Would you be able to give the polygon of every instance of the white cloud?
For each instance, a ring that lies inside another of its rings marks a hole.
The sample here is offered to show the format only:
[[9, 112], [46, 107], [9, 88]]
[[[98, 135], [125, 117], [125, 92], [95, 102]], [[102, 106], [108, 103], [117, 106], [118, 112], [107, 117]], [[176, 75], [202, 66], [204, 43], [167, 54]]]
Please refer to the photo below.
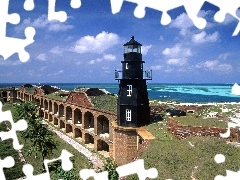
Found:
[[103, 70], [109, 70], [109, 67], [102, 67]]
[[189, 28], [193, 27], [194, 25], [192, 21], [188, 16], [186, 13], [183, 13], [176, 18], [176, 19], [171, 21], [170, 27], [172, 27], [180, 29], [180, 35], [185, 36], [187, 33]]
[[206, 35], [208, 34], [204, 31], [201, 32], [197, 34], [193, 34], [192, 37], [192, 42], [197, 43], [202, 43], [211, 42], [215, 42], [217, 41], [219, 37], [219, 33], [217, 31], [212, 34]]
[[47, 59], [46, 58], [46, 54], [44, 53], [40, 54], [35, 58], [41, 61], [46, 61]]
[[225, 54], [221, 54], [217, 57], [220, 59], [226, 60], [230, 54], [231, 53], [223, 53]]
[[97, 53], [101, 54], [102, 53], [113, 46], [119, 43], [120, 39], [117, 34], [113, 33], [109, 33], [104, 31], [102, 32], [95, 36], [97, 37], [91, 36], [85, 36], [76, 41], [74, 46], [70, 49], [73, 51], [81, 54], [89, 52], [93, 53]]
[[183, 58], [184, 59], [181, 58], [177, 58], [179, 59], [171, 59], [167, 60], [167, 64], [171, 65], [182, 66], [186, 64], [187, 62], [187, 60]]
[[95, 64], [96, 60], [91, 60], [87, 63], [90, 64]]
[[162, 69], [162, 65], [154, 65], [156, 66], [151, 66], [151, 69], [154, 70], [161, 70]]
[[49, 76], [55, 76], [63, 73], [64, 71], [65, 70], [60, 70], [57, 72], [46, 75]]
[[57, 46], [53, 48], [49, 51], [49, 52], [53, 54], [60, 55], [62, 55], [63, 51], [63, 49], [58, 46]]
[[165, 38], [161, 35], [160, 34], [159, 40], [163, 41], [164, 39]]
[[233, 70], [232, 65], [224, 63], [222, 63], [218, 60], [211, 60], [203, 62], [197, 64], [196, 67], [199, 68], [203, 68], [209, 70], [216, 71], [229, 72]]
[[152, 46], [153, 45], [150, 45], [146, 46], [142, 46], [142, 55], [147, 55], [147, 54], [149, 50]]
[[189, 57], [193, 54], [192, 53], [190, 48], [185, 48], [181, 46], [183, 45], [179, 44], [176, 44], [174, 47], [170, 48], [166, 48], [162, 53], [163, 55], [174, 58], [180, 58]]
[[78, 65], [83, 64], [81, 63], [83, 62], [79, 61], [74, 64]]
[[47, 67], [48, 66], [44, 66], [42, 67], [38, 70], [42, 71], [46, 69]]
[[116, 60], [116, 56], [115, 56], [111, 54], [105, 54], [103, 57], [104, 60], [111, 61], [115, 61]]
[[48, 19], [47, 15], [44, 14], [38, 18], [32, 21], [30, 18], [23, 20], [23, 23], [17, 26], [16, 25], [15, 31], [19, 32], [26, 28], [28, 26], [30, 26], [36, 28], [42, 28], [40, 29], [46, 28], [50, 31], [56, 31], [54, 32], [62, 31], [66, 31], [73, 28], [74, 26], [66, 24], [68, 23], [63, 23], [56, 20], [50, 21]]
[[98, 58], [94, 60], [91, 60], [87, 63], [91, 65], [99, 62], [102, 62], [103, 58]]

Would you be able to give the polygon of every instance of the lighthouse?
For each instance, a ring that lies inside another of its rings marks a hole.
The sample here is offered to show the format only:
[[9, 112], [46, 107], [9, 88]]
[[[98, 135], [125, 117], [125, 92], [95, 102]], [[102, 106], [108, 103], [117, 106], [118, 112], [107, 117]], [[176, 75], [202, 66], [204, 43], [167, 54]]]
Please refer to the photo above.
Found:
[[124, 44], [124, 52], [123, 56], [125, 60], [121, 61], [122, 67], [122, 71], [115, 71], [115, 80], [119, 80], [119, 87], [117, 105], [117, 125], [125, 127], [135, 127], [135, 128], [146, 125], [150, 123], [150, 111], [146, 80], [152, 80], [152, 71], [143, 71], [143, 64], [145, 63], [142, 59], [142, 51], [141, 49], [142, 45], [134, 39], [134, 36], [132, 36], [130, 41]]

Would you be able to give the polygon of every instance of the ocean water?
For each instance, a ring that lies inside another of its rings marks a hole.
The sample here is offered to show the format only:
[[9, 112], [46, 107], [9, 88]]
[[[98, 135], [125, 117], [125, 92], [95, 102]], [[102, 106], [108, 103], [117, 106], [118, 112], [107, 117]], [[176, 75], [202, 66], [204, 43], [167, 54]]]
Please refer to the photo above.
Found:
[[[231, 91], [233, 84], [166, 84], [158, 83], [156, 84], [152, 83], [147, 84], [148, 90], [148, 94], [150, 99], [166, 100], [176, 100], [182, 102], [193, 102], [191, 103], [198, 102], [240, 102], [240, 96], [234, 95]], [[49, 83], [48, 85], [56, 86], [62, 89], [67, 90], [72, 90], [77, 87], [96, 88], [105, 89], [111, 93], [117, 94], [119, 87], [117, 83], [81, 83]], [[19, 87], [23, 84], [0, 84], [0, 87], [6, 87], [8, 86]], [[39, 85], [38, 83], [33, 85]]]

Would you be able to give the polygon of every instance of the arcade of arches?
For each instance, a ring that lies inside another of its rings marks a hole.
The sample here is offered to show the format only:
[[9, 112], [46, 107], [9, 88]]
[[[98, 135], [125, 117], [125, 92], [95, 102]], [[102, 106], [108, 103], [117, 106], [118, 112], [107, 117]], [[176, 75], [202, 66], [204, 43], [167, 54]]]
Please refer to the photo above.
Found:
[[49, 98], [43, 95], [37, 94], [31, 94], [21, 89], [16, 92], [16, 98], [23, 102], [28, 101], [37, 101], [40, 106], [39, 114], [47, 121], [51, 123], [69, 136], [80, 142], [85, 144], [89, 148], [93, 149], [106, 157], [114, 158], [116, 162], [119, 166], [128, 163], [132, 161], [137, 152], [141, 147], [143, 143], [141, 142], [147, 139], [153, 139], [155, 138], [151, 135], [146, 130], [141, 128], [141, 134], [138, 128], [133, 128], [118, 126], [116, 123], [117, 116], [115, 113], [91, 107], [79, 105], [75, 103], [67, 102], [60, 101], [55, 99]]
[[109, 112], [97, 109], [86, 107], [79, 106], [75, 104], [72, 104], [45, 97], [46, 96], [34, 95], [29, 93], [18, 91], [18, 97], [23, 101], [29, 101], [36, 100], [40, 105], [40, 110], [38, 113], [44, 117], [44, 119], [48, 121], [71, 137], [83, 143], [88, 147], [100, 152], [102, 154], [107, 157], [112, 157], [112, 148], [113, 144], [112, 129], [111, 121], [112, 122], [116, 120], [116, 114]]

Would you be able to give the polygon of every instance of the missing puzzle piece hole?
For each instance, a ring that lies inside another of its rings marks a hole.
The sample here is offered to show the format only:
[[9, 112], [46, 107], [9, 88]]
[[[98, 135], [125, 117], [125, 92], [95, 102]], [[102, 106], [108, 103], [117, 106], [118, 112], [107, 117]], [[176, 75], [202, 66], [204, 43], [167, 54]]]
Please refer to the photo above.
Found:
[[33, 166], [30, 164], [25, 164], [24, 166], [23, 164], [22, 170], [24, 174], [28, 177], [32, 177], [33, 175]]
[[80, 8], [81, 4], [81, 0], [71, 0], [70, 4], [72, 8], [74, 8], [75, 9]]
[[28, 11], [29, 11], [33, 10], [35, 5], [34, 4], [34, 0], [25, 0], [24, 5], [24, 9]]

